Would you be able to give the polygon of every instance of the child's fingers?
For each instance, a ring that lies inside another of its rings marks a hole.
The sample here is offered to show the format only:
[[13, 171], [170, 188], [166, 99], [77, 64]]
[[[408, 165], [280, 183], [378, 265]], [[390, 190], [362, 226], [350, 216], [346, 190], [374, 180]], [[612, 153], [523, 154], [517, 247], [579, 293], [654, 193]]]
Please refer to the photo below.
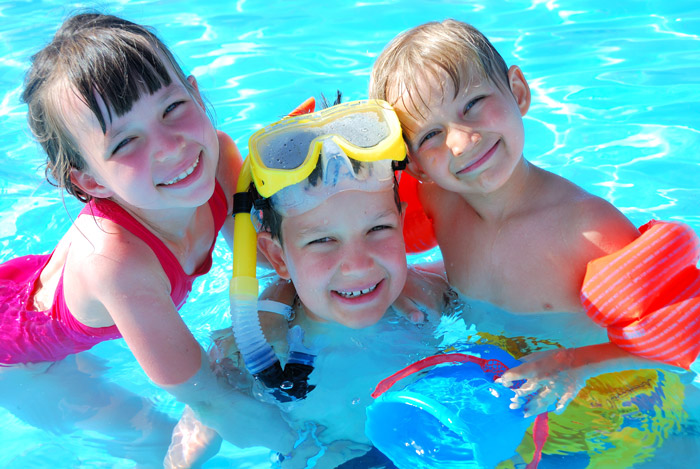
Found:
[[556, 407], [554, 411], [557, 415], [563, 413], [566, 408], [571, 401], [576, 397], [576, 393], [572, 392], [565, 392], [562, 396], [558, 401]]
[[557, 403], [558, 405], [558, 397], [554, 388], [548, 385], [544, 385], [525, 405], [523, 411], [525, 417], [534, 416], [554, 408]]
[[514, 395], [511, 399], [510, 409], [517, 409], [523, 407], [531, 399], [534, 394], [540, 390], [544, 386], [541, 382], [534, 380], [527, 380], [523, 385], [516, 389], [513, 389]]
[[497, 382], [507, 387], [511, 387], [515, 382], [525, 380], [531, 381], [531, 385], [538, 380], [532, 379], [536, 377], [537, 372], [537, 368], [526, 364], [522, 364], [511, 368], [502, 374], [500, 378], [496, 379]]
[[425, 322], [427, 318], [427, 316], [416, 304], [413, 300], [404, 296], [400, 296], [392, 305], [392, 306], [398, 315], [404, 317], [412, 323], [417, 324], [421, 324]]

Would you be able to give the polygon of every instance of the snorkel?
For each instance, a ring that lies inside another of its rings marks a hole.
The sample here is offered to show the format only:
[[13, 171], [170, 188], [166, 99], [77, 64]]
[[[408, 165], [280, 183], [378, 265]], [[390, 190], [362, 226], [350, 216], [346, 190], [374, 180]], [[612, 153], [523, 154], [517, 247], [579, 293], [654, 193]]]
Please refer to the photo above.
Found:
[[[303, 383], [295, 386], [295, 381], [289, 381], [282, 370], [279, 360], [263, 334], [258, 315], [258, 294], [259, 284], [256, 273], [257, 255], [257, 234], [251, 219], [251, 211], [253, 207], [253, 201], [249, 188], [253, 181], [250, 164], [251, 158], [246, 158], [239, 175], [233, 200], [234, 235], [232, 276], [229, 289], [232, 329], [237, 346], [247, 368], [251, 374], [269, 388], [281, 388], [284, 383], [291, 383], [291, 387], [284, 384], [286, 397], [277, 393], [272, 393], [281, 401], [291, 400], [290, 395], [300, 399], [306, 394], [306, 379], [311, 370], [302, 379]], [[315, 106], [314, 98], [309, 98], [293, 111], [289, 116], [312, 112]]]
[[234, 236], [232, 276], [229, 290], [230, 296], [233, 331], [237, 345], [249, 371], [255, 376], [272, 367], [279, 366], [279, 361], [264, 336], [259, 322], [257, 305], [259, 284], [256, 274], [257, 250], [257, 234], [250, 218], [250, 212], [252, 208], [252, 201], [247, 189], [252, 181], [249, 159], [245, 159], [244, 163], [237, 182], [236, 193], [234, 197]]
[[[282, 217], [293, 216], [313, 209], [333, 194], [345, 190], [377, 191], [394, 185], [394, 170], [404, 168], [406, 153], [397, 116], [387, 103], [375, 99], [344, 103], [315, 113], [286, 118], [255, 133], [249, 140], [249, 155], [245, 160], [238, 180], [233, 204], [234, 224], [233, 270], [230, 285], [231, 314], [235, 341], [249, 372], [267, 387], [279, 401], [302, 399], [312, 388], [306, 383], [313, 368], [313, 357], [301, 342], [300, 330], [288, 334], [290, 352], [284, 371], [275, 353], [262, 332], [258, 315], [258, 281], [256, 275], [257, 237], [250, 211], [261, 203], [268, 204]], [[306, 101], [301, 107], [308, 109], [313, 105]], [[262, 200], [254, 200], [253, 192], [257, 192]], [[322, 176], [318, 178], [309, 175], [320, 171]], [[248, 190], [253, 183], [256, 191]]]

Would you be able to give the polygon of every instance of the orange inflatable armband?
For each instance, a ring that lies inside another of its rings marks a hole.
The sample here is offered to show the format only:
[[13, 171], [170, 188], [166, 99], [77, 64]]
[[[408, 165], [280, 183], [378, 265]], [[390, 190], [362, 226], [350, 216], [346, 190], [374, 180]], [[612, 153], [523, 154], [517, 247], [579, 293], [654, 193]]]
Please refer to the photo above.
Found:
[[406, 202], [403, 233], [407, 252], [412, 254], [427, 251], [437, 246], [432, 221], [425, 213], [417, 193], [419, 181], [406, 171], [402, 171], [399, 183], [399, 197], [401, 201]]
[[581, 293], [581, 300], [587, 314], [598, 324], [607, 328], [609, 339], [621, 348], [637, 355], [688, 369], [700, 354], [700, 272], [696, 266], [700, 255], [700, 242], [697, 235], [689, 226], [678, 223], [651, 221], [640, 228], [642, 235], [620, 251], [589, 262]]

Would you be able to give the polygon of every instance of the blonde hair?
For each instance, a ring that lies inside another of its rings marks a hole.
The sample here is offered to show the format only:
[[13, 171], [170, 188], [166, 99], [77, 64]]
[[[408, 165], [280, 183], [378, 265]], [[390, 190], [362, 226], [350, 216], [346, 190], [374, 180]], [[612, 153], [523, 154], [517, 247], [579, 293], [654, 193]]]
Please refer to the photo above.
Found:
[[[50, 43], [32, 57], [32, 64], [25, 77], [22, 99], [28, 106], [28, 123], [33, 134], [47, 154], [46, 177], [49, 182], [63, 188], [84, 203], [93, 198], [71, 182], [70, 174], [72, 169], [84, 170], [86, 163], [65, 124], [65, 117], [59, 101], [66, 92], [73, 92], [95, 115], [104, 132], [113, 112], [120, 116], [128, 112], [143, 93], [153, 93], [177, 78], [192, 93], [193, 89], [174, 57], [153, 31], [148, 28], [114, 16], [97, 13], [82, 13], [68, 18], [59, 29]], [[106, 114], [100, 109], [99, 99], [106, 104]], [[170, 77], [169, 66], [177, 77]]]
[[369, 94], [370, 98], [386, 100], [393, 105], [399, 98], [408, 100], [407, 109], [412, 108], [418, 112], [426, 103], [426, 99], [417, 92], [418, 84], [421, 80], [431, 79], [440, 83], [441, 91], [446, 90], [442, 80], [446, 76], [453, 86], [455, 97], [467, 84], [463, 80], [469, 80], [475, 71], [501, 88], [508, 89], [508, 68], [502, 57], [484, 35], [474, 27], [464, 22], [449, 19], [441, 22], [429, 22], [413, 28], [398, 35], [385, 48], [375, 62], [371, 73]]

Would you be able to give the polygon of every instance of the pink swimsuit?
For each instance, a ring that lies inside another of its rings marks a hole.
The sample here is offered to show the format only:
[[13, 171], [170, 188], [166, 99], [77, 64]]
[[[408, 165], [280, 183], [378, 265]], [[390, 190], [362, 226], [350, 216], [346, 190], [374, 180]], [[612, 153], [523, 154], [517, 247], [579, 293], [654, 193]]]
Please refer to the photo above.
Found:
[[[75, 319], [66, 306], [63, 288], [63, 274], [59, 280], [51, 308], [45, 311], [28, 310], [27, 305], [36, 282], [53, 254], [23, 256], [0, 265], [0, 364], [30, 363], [61, 360], [68, 355], [86, 350], [103, 341], [122, 337], [116, 325], [96, 328], [85, 326]], [[178, 309], [184, 304], [195, 278], [208, 272], [212, 264], [213, 241], [207, 258], [192, 275], [186, 274], [178, 261], [164, 243], [117, 204], [108, 200], [90, 201], [80, 213], [111, 220], [128, 230], [149, 245], [158, 258], [171, 284], [171, 298]], [[223, 190], [217, 182], [215, 190], [209, 202], [217, 234], [226, 219], [227, 203]]]

